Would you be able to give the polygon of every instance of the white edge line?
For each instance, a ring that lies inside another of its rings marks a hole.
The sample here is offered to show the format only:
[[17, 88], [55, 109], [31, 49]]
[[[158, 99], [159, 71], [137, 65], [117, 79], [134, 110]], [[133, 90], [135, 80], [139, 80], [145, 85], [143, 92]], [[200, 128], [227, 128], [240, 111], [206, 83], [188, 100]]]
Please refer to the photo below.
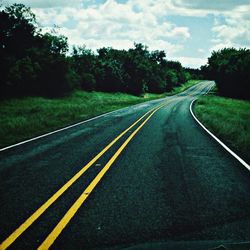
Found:
[[[0, 148], [0, 152], [4, 151], [11, 148], [24, 144], [38, 139], [51, 135], [76, 126], [89, 122], [93, 120], [97, 119], [115, 112], [119, 111], [123, 109], [125, 109], [129, 107], [136, 106], [144, 103], [146, 102], [141, 102], [143, 103], [140, 103], [126, 107], [108, 112], [94, 117], [77, 123], [71, 125], [48, 133], [46, 133], [36, 137], [22, 141], [18, 143], [11, 145], [8, 146], [3, 148]], [[148, 102], [158, 101], [162, 101], [161, 100], [173, 96], [166, 96], [166, 97], [149, 101]], [[203, 82], [201, 81], [196, 84]]]
[[245, 167], [250, 171], [250, 166], [241, 158], [227, 146], [220, 140], [211, 132], [202, 124], [194, 114], [192, 110], [193, 103], [198, 99], [195, 99], [191, 102], [190, 107], [190, 113], [191, 113], [193, 117], [200, 126], [211, 136], [225, 149], [235, 158]]
[[44, 134], [41, 135], [27, 140], [14, 144], [0, 149], [0, 152], [17, 146], [33, 141], [50, 135], [57, 133], [61, 131], [66, 130], [73, 127], [80, 125], [99, 118], [110, 114], [119, 110], [115, 110], [113, 111], [99, 115], [95, 117], [79, 122], [71, 125], [54, 131]]
[[[135, 107], [140, 105], [146, 102], [141, 102], [143, 103], [140, 103], [129, 106], [115, 110], [105, 113], [102, 114], [91, 118], [74, 124], [70, 125], [54, 131], [46, 133], [36, 137], [22, 141], [18, 143], [11, 145], [8, 146], [0, 149], [0, 153], [1, 152], [14, 147], [27, 143], [41, 138], [54, 134], [68, 129], [74, 127], [91, 121], [105, 116], [110, 114], [116, 112], [120, 111], [129, 107]], [[148, 101], [148, 102], [159, 101], [166, 98], [159, 98], [161, 99], [157, 99]]]

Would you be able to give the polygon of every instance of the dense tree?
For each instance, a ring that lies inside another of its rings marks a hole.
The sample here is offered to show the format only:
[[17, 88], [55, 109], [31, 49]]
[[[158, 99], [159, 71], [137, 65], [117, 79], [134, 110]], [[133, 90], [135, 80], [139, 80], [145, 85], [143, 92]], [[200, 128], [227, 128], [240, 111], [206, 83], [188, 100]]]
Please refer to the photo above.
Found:
[[73, 47], [73, 51], [71, 59], [72, 59], [72, 65], [76, 72], [79, 78], [79, 82], [82, 89], [91, 91], [96, 89], [96, 83], [100, 78], [100, 81], [103, 77], [103, 70], [99, 68], [99, 63], [95, 54], [84, 46], [80, 46], [78, 47]]
[[30, 8], [26, 7], [22, 4], [15, 4], [8, 7], [4, 10], [0, 12], [0, 35], [1, 39], [0, 42], [1, 56], [11, 55], [15, 55], [16, 58], [22, 58], [25, 54], [25, 50], [33, 46], [35, 42], [35, 34], [37, 30], [37, 25], [35, 15], [31, 12]]
[[21, 4], [15, 4], [0, 12], [0, 50], [1, 64], [0, 66], [1, 80], [0, 84], [1, 96], [45, 95], [48, 96], [56, 96], [61, 95], [71, 90], [76, 82], [76, 77], [70, 63], [65, 54], [68, 49], [67, 38], [56, 33], [52, 34], [48, 33], [42, 35], [37, 27], [36, 19], [30, 9]]
[[189, 75], [188, 77], [192, 79], [199, 79], [197, 80], [201, 79], [204, 79], [204, 76], [202, 70], [197, 68], [198, 69], [188, 68], [184, 68], [186, 73], [190, 74]]
[[234, 48], [226, 48], [216, 52], [214, 51], [208, 59], [208, 64], [202, 67], [202, 70], [205, 76], [209, 79], [214, 79], [218, 87], [218, 90], [221, 95], [232, 97], [243, 98], [250, 99], [250, 70], [249, 72], [250, 64], [250, 49], [240, 49], [238, 50]]
[[56, 30], [43, 34], [38, 27], [35, 16], [30, 9], [22, 4], [13, 4], [0, 11], [0, 93], [0, 97], [24, 96], [28, 95], [59, 96], [78, 88], [89, 91], [95, 90], [113, 92], [121, 91], [139, 95], [147, 91], [157, 93], [171, 90], [191, 78], [199, 79], [203, 77], [207, 79], [214, 79], [218, 86], [219, 93], [226, 96], [245, 98], [250, 98], [250, 50], [229, 48], [214, 52], [208, 59], [208, 64], [198, 69], [183, 68], [179, 62], [167, 60], [165, 52], [158, 50], [150, 52], [147, 46], [140, 43], [135, 43], [133, 48], [126, 50], [119, 50], [111, 48], [101, 48], [95, 53], [84, 46], [80, 47], [74, 47], [71, 55], [67, 55], [68, 49], [67, 37], [57, 34]]
[[84, 46], [73, 47], [71, 55], [67, 55], [68, 49], [67, 37], [57, 34], [56, 30], [43, 34], [38, 27], [35, 16], [30, 9], [21, 4], [14, 4], [0, 11], [0, 53], [1, 63], [0, 68], [1, 78], [0, 87], [1, 97], [6, 97], [32, 95], [40, 95], [53, 97], [63, 95], [76, 88], [80, 88], [84, 90], [90, 91], [94, 90], [112, 92], [126, 92], [138, 95], [142, 94], [147, 91], [159, 93], [169, 90], [185, 82], [188, 78], [189, 73], [185, 71], [179, 62], [167, 61], [165, 52], [157, 50], [150, 52], [147, 46], [140, 43], [135, 43], [133, 48], [127, 50], [119, 50], [111, 48], [101, 48], [95, 53]]
[[68, 48], [67, 37], [61, 35], [57, 35], [56, 31], [55, 34], [45, 33], [42, 37], [42, 44], [47, 50], [49, 52], [52, 54], [59, 55], [57, 54], [65, 55], [68, 50]]
[[[1, 77], [0, 82], [0, 89], [2, 94], [4, 94], [10, 86], [11, 89], [18, 81], [20, 86], [20, 80], [25, 79], [27, 80], [28, 74], [27, 76], [28, 71], [32, 72], [33, 71], [30, 58], [26, 57], [25, 50], [31, 47], [34, 42], [34, 36], [36, 28], [35, 26], [36, 22], [35, 17], [30, 10], [30, 9], [20, 4], [15, 4], [11, 6], [0, 12], [0, 59], [0, 73]], [[20, 73], [20, 67], [25, 66], [24, 71]]]

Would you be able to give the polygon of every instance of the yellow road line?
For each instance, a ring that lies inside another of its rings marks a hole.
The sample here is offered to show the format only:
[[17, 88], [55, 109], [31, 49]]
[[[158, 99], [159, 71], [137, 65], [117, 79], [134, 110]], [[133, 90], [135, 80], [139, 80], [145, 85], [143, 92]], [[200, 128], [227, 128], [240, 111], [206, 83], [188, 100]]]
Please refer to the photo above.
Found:
[[193, 95], [197, 93], [197, 91], [199, 91], [204, 88], [203, 84], [201, 87], [200, 84], [197, 85], [199, 86], [195, 86], [195, 88], [190, 92], [192, 93], [187, 94], [192, 97]]
[[204, 82], [203, 85], [202, 83], [200, 87], [200, 84], [196, 87], [193, 93], [193, 95], [198, 93], [196, 92], [199, 92], [199, 95], [201, 91], [207, 87], [207, 85], [204, 86]]
[[105, 152], [115, 143], [125, 134], [139, 122], [152, 111], [163, 105], [161, 104], [156, 107], [152, 109], [147, 112], [119, 135], [112, 141], [90, 161], [78, 172], [53, 195], [42, 205], [24, 222], [12, 233], [2, 242], [0, 246], [0, 250], [5, 250], [25, 231], [57, 200], [73, 183], [83, 175], [83, 173], [87, 171]]
[[157, 111], [165, 105], [162, 105], [154, 110], [147, 118], [126, 140], [116, 152], [110, 159], [100, 172], [97, 175], [94, 179], [82, 193], [72, 206], [70, 208], [59, 222], [39, 247], [38, 250], [42, 250], [49, 249], [50, 247], [66, 226], [70, 221], [81, 206], [99, 182], [103, 177], [108, 170], [116, 159], [127, 145], [129, 142], [146, 123], [153, 115]]

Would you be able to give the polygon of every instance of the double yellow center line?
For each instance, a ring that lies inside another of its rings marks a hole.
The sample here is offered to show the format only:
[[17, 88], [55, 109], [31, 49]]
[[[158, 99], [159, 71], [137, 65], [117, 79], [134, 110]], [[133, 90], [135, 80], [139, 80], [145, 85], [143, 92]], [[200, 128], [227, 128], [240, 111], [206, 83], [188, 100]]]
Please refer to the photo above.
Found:
[[134, 131], [125, 141], [98, 174], [94, 179], [82, 193], [80, 196], [70, 208], [56, 226], [39, 247], [38, 250], [44, 249], [48, 249], [53, 243], [72, 218], [77, 211], [105, 174], [116, 159], [118, 157], [129, 142], [157, 111], [169, 103], [168, 102], [161, 104], [147, 112], [137, 120], [130, 126], [120, 134], [103, 149], [66, 183], [40, 207], [22, 224], [11, 234], [2, 242], [0, 246], [0, 250], [5, 250], [39, 218], [60, 196], [77, 180], [110, 148], [124, 135], [144, 118], [148, 115], [148, 116]]

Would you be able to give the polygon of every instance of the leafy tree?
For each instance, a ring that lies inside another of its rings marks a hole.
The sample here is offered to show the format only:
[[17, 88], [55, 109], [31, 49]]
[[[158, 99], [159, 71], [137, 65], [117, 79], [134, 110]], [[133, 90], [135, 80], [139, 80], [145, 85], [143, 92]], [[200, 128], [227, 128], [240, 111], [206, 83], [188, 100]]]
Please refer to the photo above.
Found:
[[68, 50], [68, 46], [67, 37], [66, 37], [62, 35], [56, 35], [58, 34], [53, 35], [49, 33], [46, 33], [42, 36], [43, 46], [45, 46], [50, 53], [57, 55], [57, 54], [61, 54], [65, 55]]
[[211, 57], [208, 58], [208, 65], [203, 67], [202, 69], [206, 76], [210, 79], [214, 79], [218, 87], [218, 90], [221, 95], [232, 97], [243, 98], [250, 99], [250, 70], [249, 72], [250, 64], [250, 49], [240, 49], [238, 50], [234, 48], [225, 48], [223, 49], [212, 53]]
[[30, 8], [26, 7], [22, 4], [13, 4], [0, 12], [0, 38], [1, 36], [0, 44], [1, 56], [11, 55], [15, 55], [16, 58], [22, 58], [25, 54], [25, 50], [33, 45], [35, 39], [34, 36], [37, 30], [37, 23], [35, 17], [35, 15], [31, 12]]
[[171, 69], [167, 71], [166, 76], [166, 83], [167, 81], [166, 90], [169, 91], [170, 91], [177, 85], [178, 79], [176, 72], [174, 69]]
[[140, 95], [147, 91], [161, 93], [185, 82], [189, 75], [178, 62], [167, 61], [165, 52], [157, 50], [150, 52], [147, 46], [140, 43], [135, 43], [133, 48], [127, 50], [118, 50], [111, 48], [101, 48], [95, 54], [84, 46], [74, 47], [71, 56], [67, 56], [68, 46], [67, 38], [57, 33], [55, 30], [42, 34], [38, 27], [35, 16], [30, 9], [21, 4], [15, 4], [0, 11], [0, 53], [1, 61], [0, 70], [1, 76], [0, 89], [2, 97], [10, 96], [40, 95], [53, 97], [63, 95], [77, 88], [89, 91], [95, 90], [113, 92], [120, 91]]
[[[5, 10], [0, 11], [0, 60], [0, 75], [1, 73], [0, 85], [1, 95], [5, 95], [9, 90], [14, 88], [14, 86], [17, 86], [17, 79], [21, 79], [21, 73], [24, 77], [25, 72], [27, 73], [27, 68], [30, 68], [30, 58], [27, 58], [26, 50], [34, 43], [34, 35], [36, 31], [36, 20], [34, 15], [30, 9], [21, 4], [15, 4], [5, 8]], [[20, 66], [25, 64], [25, 60], [28, 64], [23, 73], [20, 68]], [[18, 77], [18, 72], [20, 74]], [[32, 76], [33, 80], [35, 78]], [[27, 78], [26, 74], [25, 78]]]
[[199, 79], [197, 80], [202, 79], [204, 79], [204, 76], [202, 70], [202, 66], [201, 69], [185, 68], [184, 68], [186, 73], [188, 73], [187, 77], [190, 79]]
[[174, 87], [179, 86], [186, 82], [186, 81], [190, 79], [190, 75], [188, 73], [182, 66], [180, 63], [181, 62], [171, 61], [167, 61], [166, 64], [167, 70], [166, 77], [167, 87], [166, 87], [168, 92], [169, 91], [173, 89]]
[[104, 75], [102, 68], [100, 71], [100, 67], [96, 56], [92, 51], [88, 49], [87, 50], [85, 46], [81, 46], [77, 47], [73, 47], [72, 60], [72, 65], [79, 77], [80, 85], [82, 89], [87, 90], [95, 90], [97, 87], [97, 81], [103, 79], [103, 73]]
[[30, 9], [21, 4], [14, 4], [0, 11], [0, 30], [1, 42], [0, 46], [1, 66], [0, 68], [1, 78], [0, 88], [2, 96], [44, 95], [49, 96], [54, 96], [63, 95], [77, 86], [77, 77], [75, 72], [72, 68], [70, 62], [66, 57], [66, 53], [68, 49], [67, 38], [63, 36], [53, 33], [41, 34], [37, 26], [35, 16]]
[[165, 62], [166, 53], [163, 51], [156, 50], [156, 51], [151, 52], [150, 58], [155, 62], [158, 64], [159, 64], [163, 65]]

